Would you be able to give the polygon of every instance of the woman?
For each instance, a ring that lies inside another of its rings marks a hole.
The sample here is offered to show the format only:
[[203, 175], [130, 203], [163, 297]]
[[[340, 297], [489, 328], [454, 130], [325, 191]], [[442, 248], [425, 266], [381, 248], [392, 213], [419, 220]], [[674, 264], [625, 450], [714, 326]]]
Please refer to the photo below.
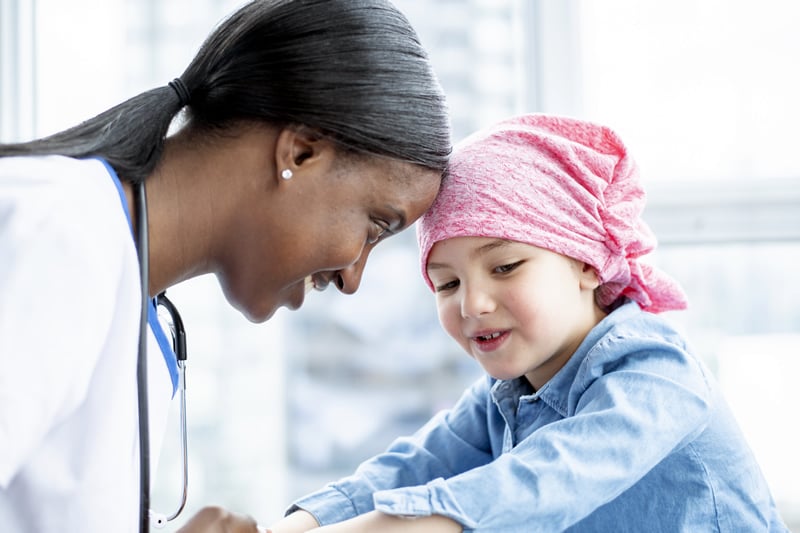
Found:
[[[145, 92], [73, 128], [39, 140], [0, 147], [0, 365], [0, 522], [13, 531], [133, 531], [140, 497], [136, 366], [142, 293], [153, 297], [176, 283], [206, 273], [215, 273], [229, 302], [252, 321], [266, 321], [280, 306], [297, 309], [310, 288], [322, 290], [331, 282], [344, 294], [356, 291], [369, 251], [380, 241], [410, 225], [433, 202], [451, 145], [444, 96], [412, 27], [389, 2], [382, 0], [256, 0], [242, 7], [213, 31], [183, 74], [168, 85]], [[147, 330], [150, 446], [158, 451], [169, 402], [175, 389], [174, 357], [156, 320]], [[186, 526], [187, 530], [254, 531], [252, 521], [212, 509], [203, 511]], [[142, 292], [136, 245], [149, 240], [149, 284]], [[137, 201], [146, 198], [146, 219]], [[135, 230], [145, 219], [147, 232]]]

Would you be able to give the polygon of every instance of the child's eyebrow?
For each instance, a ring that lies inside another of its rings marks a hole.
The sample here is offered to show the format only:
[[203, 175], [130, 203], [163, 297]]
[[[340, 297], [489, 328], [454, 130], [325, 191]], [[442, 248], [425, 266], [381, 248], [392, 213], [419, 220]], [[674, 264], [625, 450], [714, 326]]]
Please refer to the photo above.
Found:
[[[510, 241], [503, 239], [495, 239], [477, 248], [469, 254], [473, 257], [477, 257], [487, 253], [492, 250], [512, 245]], [[430, 262], [427, 265], [427, 270], [434, 270], [448, 267], [446, 264]]]
[[431, 263], [430, 261], [427, 265], [427, 270], [433, 270], [445, 268], [448, 266], [446, 264], [438, 263]]
[[503, 239], [496, 239], [475, 249], [471, 254], [474, 257], [480, 256], [493, 250], [511, 245], [510, 241]]

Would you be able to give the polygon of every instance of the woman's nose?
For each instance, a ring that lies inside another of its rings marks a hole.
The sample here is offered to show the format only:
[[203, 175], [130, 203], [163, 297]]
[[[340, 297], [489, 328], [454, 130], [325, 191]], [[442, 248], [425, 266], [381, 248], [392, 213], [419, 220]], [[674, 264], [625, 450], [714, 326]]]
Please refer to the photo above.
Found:
[[368, 250], [365, 250], [356, 262], [343, 269], [337, 271], [332, 280], [340, 291], [345, 294], [352, 294], [356, 292], [359, 287], [368, 255]]
[[482, 315], [493, 312], [496, 308], [496, 304], [490, 293], [482, 288], [462, 283], [461, 314], [463, 318], [476, 318]]

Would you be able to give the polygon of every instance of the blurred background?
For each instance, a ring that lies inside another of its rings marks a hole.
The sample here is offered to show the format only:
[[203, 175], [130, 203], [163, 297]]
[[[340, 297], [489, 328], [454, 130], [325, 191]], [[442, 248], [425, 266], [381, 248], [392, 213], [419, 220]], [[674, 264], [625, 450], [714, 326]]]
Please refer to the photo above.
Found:
[[[800, 290], [795, 276], [800, 264], [800, 31], [800, 3], [793, 0], [675, 0], [671, 2], [621, 0], [395, 0], [417, 29], [448, 95], [455, 140], [516, 112], [546, 111], [601, 121], [619, 132], [639, 162], [650, 199], [645, 215], [661, 242], [651, 260], [676, 277], [688, 291], [691, 309], [667, 315], [687, 333], [718, 377], [761, 464], [786, 522], [800, 532], [800, 426], [797, 412], [800, 405]], [[349, 472], [364, 458], [382, 450], [394, 437], [413, 431], [435, 412], [452, 404], [480, 370], [439, 328], [433, 299], [419, 275], [413, 230], [383, 243], [372, 255], [360, 291], [352, 297], [331, 291], [311, 295], [301, 312], [279, 311], [271, 322], [255, 326], [228, 307], [213, 277], [198, 278], [168, 291], [182, 312], [188, 335], [189, 499], [186, 516], [212, 502], [255, 516], [263, 525], [275, 520], [293, 498]], [[139, 92], [165, 83], [179, 75], [212, 27], [241, 2], [223, 0], [0, 0], [0, 142], [23, 140], [62, 130]], [[168, 513], [181, 494], [177, 420], [173, 420], [156, 477], [155, 508]]]

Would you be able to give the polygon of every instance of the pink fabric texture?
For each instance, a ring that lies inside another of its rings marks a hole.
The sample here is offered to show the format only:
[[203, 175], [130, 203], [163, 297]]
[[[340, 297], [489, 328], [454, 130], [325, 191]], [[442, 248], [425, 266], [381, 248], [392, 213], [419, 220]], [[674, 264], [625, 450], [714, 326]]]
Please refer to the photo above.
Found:
[[432, 207], [419, 221], [417, 229], [423, 278], [433, 288], [426, 271], [430, 250], [435, 243], [452, 237], [475, 236], [508, 239], [551, 250], [589, 264], [596, 269], [601, 283], [597, 294], [600, 305], [607, 306], [622, 296], [635, 300], [644, 310], [655, 313], [686, 308], [685, 293], [671, 277], [638, 259], [656, 248], [656, 239], [641, 217], [645, 202], [645, 194], [639, 179], [638, 167], [617, 135], [607, 127], [575, 119], [541, 114], [530, 114], [511, 118], [470, 136], [456, 146], [439, 194]]

